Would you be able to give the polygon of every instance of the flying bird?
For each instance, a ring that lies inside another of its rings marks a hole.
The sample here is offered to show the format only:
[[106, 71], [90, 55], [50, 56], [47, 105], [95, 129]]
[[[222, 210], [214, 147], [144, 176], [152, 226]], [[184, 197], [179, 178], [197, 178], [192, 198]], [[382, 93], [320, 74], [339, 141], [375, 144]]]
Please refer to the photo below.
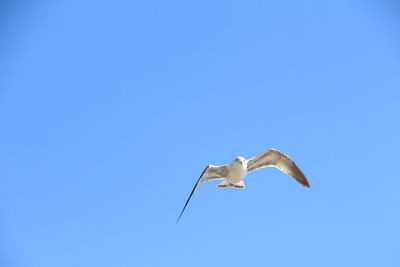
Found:
[[231, 187], [241, 189], [246, 188], [243, 181], [247, 174], [258, 169], [268, 167], [275, 167], [294, 178], [301, 184], [306, 187], [311, 187], [306, 177], [301, 170], [289, 156], [275, 149], [270, 149], [248, 160], [242, 157], [236, 157], [229, 165], [221, 166], [208, 165], [203, 171], [198, 179], [187, 200], [178, 218], [177, 223], [178, 223], [196, 189], [201, 183], [213, 180], [224, 180], [217, 186], [221, 188]]

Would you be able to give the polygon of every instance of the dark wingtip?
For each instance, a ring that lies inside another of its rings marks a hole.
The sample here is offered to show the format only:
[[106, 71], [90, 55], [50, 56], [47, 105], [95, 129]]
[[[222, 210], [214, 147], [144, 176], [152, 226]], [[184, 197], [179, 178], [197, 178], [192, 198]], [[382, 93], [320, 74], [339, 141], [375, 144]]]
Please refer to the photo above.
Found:
[[301, 182], [301, 184], [305, 187], [310, 188], [311, 186], [309, 182], [305, 176], [304, 176]]
[[178, 224], [180, 220], [183, 213], [181, 213], [176, 222], [176, 224]]
[[303, 185], [305, 187], [310, 188], [311, 186], [309, 182], [305, 176], [303, 174], [301, 178], [302, 179], [297, 179], [299, 183]]
[[190, 200], [188, 200], [185, 206], [179, 216], [176, 222], [177, 225], [180, 220], [183, 214], [187, 204], [189, 201]]

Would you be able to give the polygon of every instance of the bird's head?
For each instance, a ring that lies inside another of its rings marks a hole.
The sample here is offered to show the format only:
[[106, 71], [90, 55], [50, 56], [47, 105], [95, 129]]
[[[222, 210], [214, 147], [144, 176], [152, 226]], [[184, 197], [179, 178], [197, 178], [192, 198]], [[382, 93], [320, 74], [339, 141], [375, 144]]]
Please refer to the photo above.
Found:
[[232, 163], [234, 164], [238, 164], [243, 165], [245, 161], [246, 160], [242, 157], [236, 157], [233, 161]]

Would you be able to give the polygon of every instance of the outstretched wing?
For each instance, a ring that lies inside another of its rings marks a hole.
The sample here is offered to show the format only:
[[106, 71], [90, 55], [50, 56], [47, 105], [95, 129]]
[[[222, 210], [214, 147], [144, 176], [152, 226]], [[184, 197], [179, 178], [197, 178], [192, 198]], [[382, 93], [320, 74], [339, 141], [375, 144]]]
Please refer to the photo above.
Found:
[[295, 163], [293, 160], [283, 153], [279, 151], [274, 149], [269, 150], [260, 154], [253, 158], [248, 161], [247, 166], [247, 171], [250, 172], [256, 170], [260, 168], [268, 167], [272, 166], [277, 168], [289, 175], [295, 179], [305, 187], [311, 187], [306, 177], [301, 170]]
[[182, 215], [192, 196], [196, 190], [199, 185], [204, 182], [212, 180], [223, 179], [228, 175], [229, 171], [229, 170], [228, 166], [216, 166], [208, 165], [203, 171], [196, 183], [189, 196], [181, 212], [177, 221], [177, 223], [178, 223]]

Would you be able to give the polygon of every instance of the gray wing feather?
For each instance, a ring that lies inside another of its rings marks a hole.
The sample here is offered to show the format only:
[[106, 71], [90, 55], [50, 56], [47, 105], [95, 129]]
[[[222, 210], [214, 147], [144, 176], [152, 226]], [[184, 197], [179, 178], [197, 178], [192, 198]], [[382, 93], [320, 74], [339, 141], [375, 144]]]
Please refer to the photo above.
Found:
[[229, 170], [228, 166], [217, 166], [209, 165], [206, 169], [201, 178], [200, 182], [204, 182], [212, 180], [223, 179], [225, 179], [227, 176], [229, 172]]
[[223, 179], [228, 175], [229, 171], [229, 170], [228, 166], [218, 166], [208, 165], [203, 171], [193, 188], [181, 212], [178, 218], [177, 223], [178, 223], [188, 204], [192, 196], [196, 190], [199, 185], [204, 182], [212, 180]]
[[306, 177], [301, 170], [290, 157], [279, 151], [274, 149], [269, 150], [260, 154], [253, 158], [248, 161], [247, 166], [247, 171], [250, 172], [256, 170], [260, 168], [269, 167], [275, 167], [294, 178], [305, 187], [311, 187]]

